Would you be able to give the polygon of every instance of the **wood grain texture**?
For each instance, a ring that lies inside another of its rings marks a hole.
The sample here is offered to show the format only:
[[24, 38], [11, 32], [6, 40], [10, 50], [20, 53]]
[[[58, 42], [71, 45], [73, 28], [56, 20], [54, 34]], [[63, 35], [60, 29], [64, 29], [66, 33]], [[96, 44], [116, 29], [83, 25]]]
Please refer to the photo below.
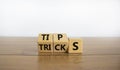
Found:
[[62, 53], [58, 55], [59, 54], [50, 55], [52, 54], [38, 54], [37, 41], [38, 38], [34, 37], [0, 37], [0, 70], [25, 70], [29, 69], [30, 70], [39, 70], [43, 69], [54, 70], [58, 69], [61, 70], [120, 70], [120, 39], [119, 37], [111, 38], [98, 38], [90, 37], [92, 38], [86, 37], [82, 38], [83, 40], [83, 54], [64, 54]]

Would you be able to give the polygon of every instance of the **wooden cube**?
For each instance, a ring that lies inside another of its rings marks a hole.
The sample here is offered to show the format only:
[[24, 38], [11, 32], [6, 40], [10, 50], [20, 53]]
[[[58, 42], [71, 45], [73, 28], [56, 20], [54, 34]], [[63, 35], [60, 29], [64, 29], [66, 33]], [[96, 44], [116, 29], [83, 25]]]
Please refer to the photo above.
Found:
[[69, 45], [68, 52], [71, 53], [82, 53], [82, 40], [77, 38], [78, 39], [73, 38], [69, 38]]
[[55, 34], [53, 35], [54, 41], [54, 52], [67, 52], [68, 44], [68, 39], [66, 34]]
[[51, 34], [39, 34], [38, 41], [38, 48], [39, 52], [53, 52], [53, 35]]

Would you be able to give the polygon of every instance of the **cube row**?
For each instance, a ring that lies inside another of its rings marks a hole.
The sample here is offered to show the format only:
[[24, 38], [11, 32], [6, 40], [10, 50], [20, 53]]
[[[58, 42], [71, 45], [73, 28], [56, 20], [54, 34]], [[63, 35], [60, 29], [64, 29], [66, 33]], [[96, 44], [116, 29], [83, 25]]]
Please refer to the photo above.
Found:
[[61, 34], [39, 34], [38, 39], [38, 51], [41, 52], [61, 52], [76, 53], [82, 53], [82, 40], [77, 38], [67, 38], [67, 34], [63, 33]]

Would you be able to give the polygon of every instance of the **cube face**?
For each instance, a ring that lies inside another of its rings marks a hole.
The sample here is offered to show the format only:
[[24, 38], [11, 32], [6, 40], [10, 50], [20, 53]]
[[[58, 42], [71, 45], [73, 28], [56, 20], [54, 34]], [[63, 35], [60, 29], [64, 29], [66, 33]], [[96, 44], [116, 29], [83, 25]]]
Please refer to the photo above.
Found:
[[71, 53], [82, 53], [82, 40], [80, 39], [70, 38], [69, 41], [69, 45], [68, 52]]
[[41, 52], [53, 52], [53, 44], [51, 43], [40, 43], [42, 44], [38, 44], [38, 51]]
[[53, 35], [51, 34], [39, 34], [38, 41], [38, 51], [41, 52], [53, 52]]
[[53, 34], [39, 34], [38, 39], [38, 44], [41, 43], [39, 44], [44, 43], [52, 43], [53, 41]]
[[54, 40], [54, 44], [53, 48], [54, 52], [67, 52], [68, 44], [68, 39], [66, 34], [54, 34], [53, 36]]
[[54, 43], [54, 49], [53, 47], [54, 52], [67, 52], [68, 44], [69, 43], [64, 43], [60, 42], [62, 43]]

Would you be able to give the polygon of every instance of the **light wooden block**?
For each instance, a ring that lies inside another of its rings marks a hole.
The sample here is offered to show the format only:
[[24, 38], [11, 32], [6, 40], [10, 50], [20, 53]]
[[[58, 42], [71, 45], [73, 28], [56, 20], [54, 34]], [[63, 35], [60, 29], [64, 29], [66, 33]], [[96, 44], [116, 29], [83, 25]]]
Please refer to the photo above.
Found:
[[69, 45], [68, 52], [71, 53], [82, 53], [82, 40], [81, 39], [69, 38]]
[[54, 41], [54, 52], [67, 52], [68, 44], [68, 40], [67, 35], [63, 33], [64, 34], [55, 34], [53, 35]]
[[53, 52], [53, 35], [51, 34], [39, 34], [38, 41], [38, 51], [41, 52]]

